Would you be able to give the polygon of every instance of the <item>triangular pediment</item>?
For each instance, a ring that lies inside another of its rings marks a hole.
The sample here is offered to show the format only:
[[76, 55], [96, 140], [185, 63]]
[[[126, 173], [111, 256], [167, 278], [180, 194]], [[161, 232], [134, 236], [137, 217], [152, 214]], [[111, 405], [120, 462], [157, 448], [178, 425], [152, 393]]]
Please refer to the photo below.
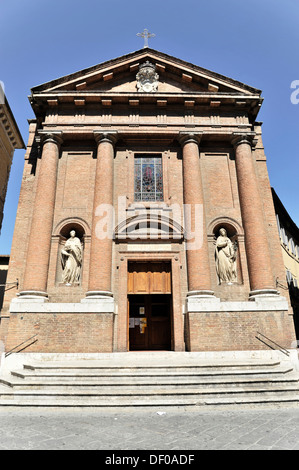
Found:
[[[120, 77], [112, 78], [106, 82], [100, 81], [93, 83], [88, 83], [83, 88], [87, 91], [95, 91], [117, 93], [133, 93], [138, 91], [137, 87], [136, 72], [134, 76], [125, 73]], [[202, 86], [196, 84], [180, 82], [177, 77], [173, 77], [169, 74], [165, 74], [159, 75], [157, 90], [160, 93], [174, 93], [203, 92], [208, 91]]]
[[153, 66], [158, 77], [156, 90], [144, 91], [148, 93], [192, 93], [227, 94], [260, 95], [261, 91], [232, 79], [210, 71], [152, 49], [146, 48], [97, 65], [43, 84], [32, 89], [32, 94], [70, 92], [89, 92], [125, 93], [129, 94], [139, 92], [137, 76], [141, 66], [148, 62]]

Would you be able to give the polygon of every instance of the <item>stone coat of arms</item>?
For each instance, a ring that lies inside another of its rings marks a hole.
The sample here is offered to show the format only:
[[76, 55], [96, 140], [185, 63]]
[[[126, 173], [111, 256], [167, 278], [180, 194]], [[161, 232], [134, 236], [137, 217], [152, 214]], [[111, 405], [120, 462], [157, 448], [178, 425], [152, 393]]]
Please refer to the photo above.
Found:
[[136, 76], [137, 84], [137, 90], [140, 92], [156, 92], [158, 88], [158, 84], [159, 76], [156, 72], [156, 68], [154, 64], [152, 64], [148, 61], [147, 60], [144, 64], [140, 65], [139, 70], [139, 71]]

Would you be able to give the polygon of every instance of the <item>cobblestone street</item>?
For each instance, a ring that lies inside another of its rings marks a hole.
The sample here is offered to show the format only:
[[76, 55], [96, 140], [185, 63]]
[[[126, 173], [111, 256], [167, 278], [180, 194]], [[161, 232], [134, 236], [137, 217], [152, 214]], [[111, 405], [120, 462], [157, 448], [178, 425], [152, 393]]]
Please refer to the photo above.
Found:
[[205, 411], [185, 410], [130, 410], [120, 409], [116, 411], [93, 409], [31, 409], [1, 408], [0, 413], [0, 450], [168, 450], [299, 450], [299, 408], [218, 411], [210, 410]]

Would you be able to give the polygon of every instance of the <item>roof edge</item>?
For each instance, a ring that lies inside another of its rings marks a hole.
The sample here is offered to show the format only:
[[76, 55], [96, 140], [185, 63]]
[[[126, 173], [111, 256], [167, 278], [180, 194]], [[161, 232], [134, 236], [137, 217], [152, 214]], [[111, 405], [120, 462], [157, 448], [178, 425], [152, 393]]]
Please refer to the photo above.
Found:
[[274, 188], [271, 187], [272, 194], [275, 208], [276, 208], [281, 211], [283, 217], [286, 219], [290, 226], [295, 236], [297, 241], [299, 242], [299, 228], [291, 217], [274, 189]]
[[3, 106], [5, 106], [7, 112], [10, 118], [12, 124], [14, 128], [14, 133], [19, 142], [19, 146], [14, 148], [19, 149], [25, 149], [26, 147], [21, 133], [13, 113], [8, 102], [6, 95], [4, 95], [4, 102]]
[[54, 87], [60, 83], [62, 84], [70, 80], [75, 80], [85, 73], [90, 73], [97, 70], [100, 67], [105, 67], [115, 65], [122, 60], [126, 60], [139, 55], [154, 54], [162, 59], [173, 61], [183, 66], [191, 69], [195, 72], [200, 72], [205, 73], [213, 78], [225, 81], [239, 87], [256, 94], [261, 95], [262, 91], [259, 89], [243, 83], [239, 81], [218, 73], [212, 71], [175, 57], [160, 51], [146, 47], [138, 50], [98, 64], [81, 70], [44, 83], [31, 88], [31, 93], [34, 94], [35, 92], [42, 91], [50, 87]]

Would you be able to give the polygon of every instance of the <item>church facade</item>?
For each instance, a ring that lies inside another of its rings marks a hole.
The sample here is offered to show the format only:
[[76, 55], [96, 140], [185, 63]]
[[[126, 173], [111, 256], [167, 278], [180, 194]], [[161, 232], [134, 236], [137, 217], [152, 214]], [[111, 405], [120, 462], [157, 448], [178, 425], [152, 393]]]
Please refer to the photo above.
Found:
[[23, 343], [26, 352], [59, 353], [90, 353], [156, 350], [187, 351], [250, 351], [270, 348], [259, 338], [260, 334], [285, 348], [290, 348], [295, 339], [293, 314], [287, 294], [277, 291], [277, 282], [285, 276], [262, 138], [261, 125], [256, 119], [262, 102], [260, 90], [149, 48], [140, 50], [33, 88], [30, 99], [36, 118], [30, 121], [29, 137], [7, 281], [12, 283], [18, 278], [19, 288], [7, 291], [1, 316], [0, 337], [8, 351]]

